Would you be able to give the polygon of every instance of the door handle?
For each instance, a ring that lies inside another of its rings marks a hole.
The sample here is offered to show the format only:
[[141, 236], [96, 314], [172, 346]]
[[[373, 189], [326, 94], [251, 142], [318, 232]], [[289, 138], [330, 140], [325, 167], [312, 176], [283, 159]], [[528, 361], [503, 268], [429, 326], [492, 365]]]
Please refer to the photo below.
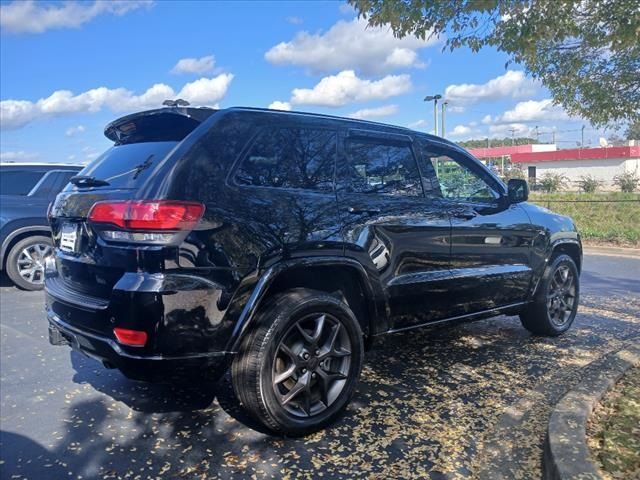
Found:
[[381, 209], [371, 208], [349, 207], [347, 208], [348, 212], [352, 214], [379, 214], [381, 211]]

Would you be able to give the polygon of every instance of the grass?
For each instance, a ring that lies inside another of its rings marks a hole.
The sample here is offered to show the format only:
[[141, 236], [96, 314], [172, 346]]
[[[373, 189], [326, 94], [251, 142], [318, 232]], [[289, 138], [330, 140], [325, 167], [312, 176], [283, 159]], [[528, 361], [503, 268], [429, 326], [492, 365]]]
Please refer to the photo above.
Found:
[[594, 410], [587, 429], [588, 439], [592, 454], [606, 479], [625, 479], [640, 478], [640, 367], [635, 367], [628, 371], [625, 375], [611, 391], [607, 393]]
[[561, 192], [549, 194], [533, 192], [530, 196], [530, 201], [556, 212], [573, 218], [583, 239], [587, 243], [611, 244], [623, 246], [640, 246], [640, 193], [596, 193], [592, 194]]

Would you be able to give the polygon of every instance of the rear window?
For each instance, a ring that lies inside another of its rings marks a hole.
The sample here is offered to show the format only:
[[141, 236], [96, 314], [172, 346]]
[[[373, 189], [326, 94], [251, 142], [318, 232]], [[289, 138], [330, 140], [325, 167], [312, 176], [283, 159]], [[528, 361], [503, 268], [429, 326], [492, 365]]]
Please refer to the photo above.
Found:
[[118, 145], [114, 146], [105, 152], [82, 171], [79, 175], [95, 177], [95, 179], [105, 181], [110, 184], [105, 188], [133, 188], [143, 184], [157, 165], [179, 142], [175, 141], [165, 141], [163, 142], [149, 142]]
[[0, 194], [5, 195], [20, 195], [25, 196], [29, 193], [42, 177], [45, 171], [27, 170], [12, 170], [0, 169]]
[[250, 149], [236, 173], [235, 181], [238, 185], [304, 189], [325, 192], [333, 192], [334, 167], [336, 155], [336, 132], [327, 130], [300, 128], [268, 128], [262, 131]]

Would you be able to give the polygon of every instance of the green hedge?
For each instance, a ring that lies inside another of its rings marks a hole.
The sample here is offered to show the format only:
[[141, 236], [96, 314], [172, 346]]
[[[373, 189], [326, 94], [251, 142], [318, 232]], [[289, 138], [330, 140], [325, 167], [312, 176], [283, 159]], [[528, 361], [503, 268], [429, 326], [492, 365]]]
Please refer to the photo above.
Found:
[[[635, 246], [640, 246], [640, 193], [596, 193], [590, 194], [561, 192], [552, 194], [532, 193], [530, 197], [531, 202], [546, 207], [553, 211], [573, 218], [584, 240], [589, 241]], [[581, 201], [575, 203], [571, 201]]]

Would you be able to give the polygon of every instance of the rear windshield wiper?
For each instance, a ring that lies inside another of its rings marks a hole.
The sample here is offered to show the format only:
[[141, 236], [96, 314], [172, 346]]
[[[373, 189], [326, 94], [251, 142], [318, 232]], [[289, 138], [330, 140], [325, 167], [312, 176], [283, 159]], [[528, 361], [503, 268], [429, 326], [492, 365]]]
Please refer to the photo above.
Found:
[[80, 187], [89, 187], [106, 186], [111, 185], [106, 181], [94, 178], [93, 176], [87, 176], [79, 175], [71, 177], [69, 181], [73, 184]]

